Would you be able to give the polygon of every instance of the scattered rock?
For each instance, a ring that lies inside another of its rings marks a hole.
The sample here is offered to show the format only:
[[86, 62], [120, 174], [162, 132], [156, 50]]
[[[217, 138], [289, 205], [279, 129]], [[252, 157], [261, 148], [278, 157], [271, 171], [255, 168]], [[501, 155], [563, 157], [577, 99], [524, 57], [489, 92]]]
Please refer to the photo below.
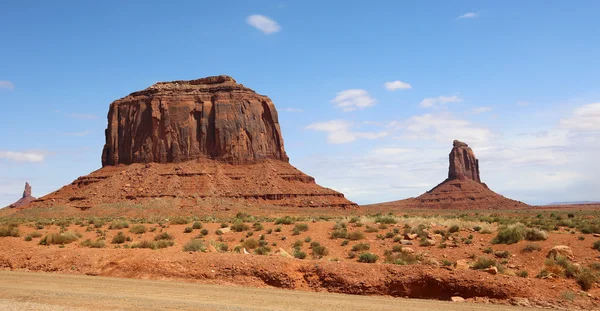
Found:
[[465, 299], [459, 296], [453, 296], [452, 298], [451, 296], [451, 301], [454, 302], [464, 302], [465, 300]]
[[600, 234], [596, 233], [594, 233], [593, 236], [596, 237], [600, 237]]
[[547, 258], [554, 258], [557, 256], [562, 256], [567, 258], [571, 260], [574, 260], [574, 255], [572, 250], [570, 247], [563, 245], [557, 245], [559, 246], [555, 246], [547, 253]]
[[455, 265], [457, 270], [466, 270], [470, 269], [470, 265], [468, 264], [467, 260], [463, 259], [456, 261], [456, 265]]
[[403, 245], [413, 245], [413, 242], [409, 240], [400, 240], [400, 244]]
[[411, 248], [407, 247], [403, 247], [401, 250], [402, 252], [411, 254], [416, 252]]
[[484, 271], [493, 275], [499, 274], [498, 273], [498, 268], [495, 266], [493, 266], [483, 270]]
[[405, 234], [405, 239], [408, 240], [413, 240], [417, 238], [419, 236], [416, 234], [410, 233], [406, 233], [408, 234]]
[[293, 257], [290, 254], [283, 249], [281, 248], [279, 248], [279, 252], [280, 256], [288, 258]]

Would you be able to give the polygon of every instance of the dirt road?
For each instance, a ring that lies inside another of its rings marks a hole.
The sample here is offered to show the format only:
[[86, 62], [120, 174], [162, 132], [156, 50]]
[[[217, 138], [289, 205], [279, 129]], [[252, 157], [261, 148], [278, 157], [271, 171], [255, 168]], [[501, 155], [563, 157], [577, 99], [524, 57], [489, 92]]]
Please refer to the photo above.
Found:
[[443, 310], [447, 311], [470, 310], [522, 310], [518, 308], [504, 306], [393, 298], [368, 296], [358, 296], [273, 289], [266, 289], [160, 281], [39, 273], [0, 271], [0, 310], [230, 310], [234, 311], [257, 310], [404, 310]]

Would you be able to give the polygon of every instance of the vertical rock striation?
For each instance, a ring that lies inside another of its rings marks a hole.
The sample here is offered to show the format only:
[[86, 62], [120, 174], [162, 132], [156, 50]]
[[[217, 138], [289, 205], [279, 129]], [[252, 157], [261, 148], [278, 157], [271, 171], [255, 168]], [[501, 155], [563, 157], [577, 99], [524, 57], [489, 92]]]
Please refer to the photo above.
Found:
[[468, 179], [481, 183], [479, 168], [479, 162], [471, 148], [465, 143], [455, 140], [453, 143], [453, 148], [449, 155], [449, 169], [448, 180], [457, 179], [463, 180]]

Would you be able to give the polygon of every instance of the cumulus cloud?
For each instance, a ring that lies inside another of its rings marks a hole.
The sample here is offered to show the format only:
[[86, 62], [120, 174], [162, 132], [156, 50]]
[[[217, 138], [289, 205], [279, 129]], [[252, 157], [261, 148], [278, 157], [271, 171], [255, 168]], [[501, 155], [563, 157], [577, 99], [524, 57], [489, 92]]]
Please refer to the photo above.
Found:
[[475, 12], [469, 12], [464, 14], [463, 14], [457, 17], [457, 19], [468, 19], [475, 18], [479, 16], [479, 13]]
[[286, 108], [281, 109], [286, 112], [292, 112], [296, 113], [303, 112], [303, 109], [296, 108], [290, 107]]
[[394, 91], [400, 89], [412, 89], [412, 86], [408, 83], [403, 82], [398, 80], [394, 81], [386, 82], [384, 85], [385, 88], [390, 91]]
[[0, 80], [0, 89], [3, 89], [14, 90], [14, 84], [10, 81], [4, 80]]
[[426, 98], [421, 101], [420, 106], [424, 108], [436, 107], [441, 104], [462, 102], [462, 98], [459, 97], [455, 95], [451, 96], [441, 96], [429, 98]]
[[561, 127], [568, 130], [579, 131], [600, 131], [600, 103], [593, 103], [586, 105], [582, 106], [575, 109], [572, 114], [569, 118], [563, 119], [560, 122]]
[[337, 93], [336, 97], [331, 101], [336, 106], [334, 107], [340, 108], [344, 111], [353, 111], [358, 109], [362, 109], [376, 105], [376, 100], [370, 96], [366, 90], [362, 89], [349, 89]]
[[46, 155], [46, 152], [36, 151], [29, 151], [25, 152], [13, 151], [0, 151], [0, 159], [4, 159], [19, 162], [29, 162], [34, 163], [43, 162]]
[[328, 142], [332, 144], [340, 144], [349, 143], [359, 139], [366, 139], [371, 140], [381, 138], [387, 136], [388, 132], [363, 132], [354, 130], [355, 124], [349, 121], [343, 120], [330, 120], [330, 121], [314, 123], [307, 126], [306, 129], [317, 131], [326, 132]]
[[279, 32], [281, 29], [280, 25], [275, 21], [266, 16], [260, 15], [252, 15], [247, 17], [246, 22], [251, 26], [261, 31], [265, 34], [271, 34]]
[[481, 107], [477, 107], [473, 109], [473, 113], [478, 114], [479, 114], [491, 111], [492, 109], [491, 107], [483, 106]]
[[401, 134], [400, 138], [412, 140], [433, 140], [444, 143], [457, 139], [469, 142], [482, 143], [489, 142], [493, 137], [492, 131], [484, 127], [476, 125], [466, 120], [459, 119], [448, 113], [441, 113], [439, 114], [426, 114], [418, 116], [414, 116], [405, 121], [394, 125], [401, 130]]

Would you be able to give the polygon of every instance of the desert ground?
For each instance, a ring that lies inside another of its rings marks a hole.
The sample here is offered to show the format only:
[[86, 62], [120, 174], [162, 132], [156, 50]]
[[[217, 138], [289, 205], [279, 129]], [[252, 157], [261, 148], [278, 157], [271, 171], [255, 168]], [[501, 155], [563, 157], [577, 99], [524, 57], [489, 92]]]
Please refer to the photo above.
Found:
[[[492, 212], [412, 211], [401, 213], [373, 213], [378, 207], [343, 212], [321, 210], [321, 216], [260, 216], [239, 212], [232, 215], [210, 216], [177, 216], [127, 217], [99, 216], [59, 218], [36, 217], [31, 210], [25, 218], [5, 216], [0, 219], [0, 268], [4, 270], [156, 280], [164, 280], [205, 284], [361, 295], [463, 301], [471, 303], [564, 309], [597, 309], [600, 292], [596, 283], [599, 270], [600, 226], [595, 206], [558, 209]], [[550, 251], [557, 246], [565, 246], [557, 252]]]

